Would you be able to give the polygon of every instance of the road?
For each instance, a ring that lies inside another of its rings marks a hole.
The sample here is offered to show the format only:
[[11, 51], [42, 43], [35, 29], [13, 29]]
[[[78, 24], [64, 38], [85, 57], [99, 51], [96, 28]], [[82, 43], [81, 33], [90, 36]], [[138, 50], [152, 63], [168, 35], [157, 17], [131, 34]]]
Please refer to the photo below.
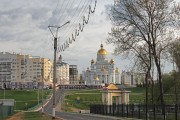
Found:
[[122, 119], [114, 117], [111, 117], [99, 115], [87, 114], [75, 113], [61, 112], [56, 112], [56, 115], [59, 117], [64, 119], [65, 120], [122, 120]]
[[[111, 117], [99, 115], [91, 114], [73, 113], [65, 112], [60, 112], [56, 111], [56, 116], [61, 118], [65, 120], [122, 120], [119, 118], [115, 117]], [[63, 103], [64, 101], [63, 102], [65, 95], [65, 94], [64, 90], [60, 89], [59, 88], [56, 92], [56, 103], [60, 103], [58, 102]], [[48, 103], [44, 106], [44, 112], [48, 114], [52, 114], [52, 99], [50, 99]]]
[[[56, 94], [55, 98], [55, 102], [57, 106], [57, 103], [63, 103], [64, 98], [65, 94], [64, 95], [64, 90], [60, 89], [57, 89], [55, 93]], [[52, 96], [48, 103], [44, 106], [44, 112], [46, 112], [51, 114], [52, 110], [53, 101]], [[40, 109], [40, 111], [41, 111], [41, 110]]]

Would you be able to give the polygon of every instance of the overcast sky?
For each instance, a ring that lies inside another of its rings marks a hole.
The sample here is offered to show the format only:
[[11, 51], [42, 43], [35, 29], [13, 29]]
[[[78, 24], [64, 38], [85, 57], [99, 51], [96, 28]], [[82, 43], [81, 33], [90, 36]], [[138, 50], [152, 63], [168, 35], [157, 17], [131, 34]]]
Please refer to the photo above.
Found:
[[[82, 16], [87, 15], [88, 11], [88, 3], [94, 8], [94, 0], [89, 0], [89, 2], [85, 2], [86, 0], [67, 0], [64, 2], [66, 0], [1, 0], [0, 3], [0, 52], [12, 52], [24, 54], [30, 54], [34, 56], [37, 56], [49, 58], [53, 61], [53, 42], [52, 35], [48, 29], [48, 25], [61, 25], [71, 19], [71, 23], [66, 25], [62, 27], [58, 33], [59, 34], [58, 45], [64, 43], [74, 30], [76, 28], [78, 28], [78, 23], [82, 21]], [[70, 64], [78, 64], [79, 73], [81, 73], [82, 69], [85, 69], [90, 66], [90, 62], [92, 58], [96, 59], [98, 49], [100, 49], [100, 44], [103, 43], [106, 50], [107, 50], [109, 59], [114, 58], [116, 66], [122, 70], [127, 70], [130, 66], [131, 61], [122, 59], [122, 57], [113, 56], [112, 54], [114, 47], [111, 45], [107, 45], [105, 41], [111, 28], [111, 23], [106, 14], [105, 6], [113, 4], [113, 0], [98, 0], [95, 13], [90, 15], [90, 19], [88, 24], [84, 26], [84, 31], [77, 37], [76, 41], [72, 43], [68, 49], [61, 53], [65, 61]], [[79, 8], [76, 6], [80, 6]]]

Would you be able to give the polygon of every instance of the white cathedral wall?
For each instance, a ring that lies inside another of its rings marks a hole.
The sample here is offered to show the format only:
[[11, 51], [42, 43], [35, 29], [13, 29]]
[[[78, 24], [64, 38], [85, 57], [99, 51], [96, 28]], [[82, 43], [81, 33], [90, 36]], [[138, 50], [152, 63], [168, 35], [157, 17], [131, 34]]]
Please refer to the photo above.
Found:
[[120, 84], [121, 84], [120, 78], [120, 74], [118, 73], [117, 72], [115, 76], [117, 77], [115, 77], [116, 81], [115, 83]]

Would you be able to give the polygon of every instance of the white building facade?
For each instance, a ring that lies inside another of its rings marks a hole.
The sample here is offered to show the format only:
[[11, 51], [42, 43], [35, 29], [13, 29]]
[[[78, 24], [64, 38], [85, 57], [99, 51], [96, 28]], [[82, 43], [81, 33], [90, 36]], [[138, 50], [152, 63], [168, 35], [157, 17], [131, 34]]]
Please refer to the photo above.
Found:
[[100, 48], [97, 53], [97, 57], [96, 62], [93, 58], [91, 61], [91, 64], [90, 69], [88, 66], [87, 70], [83, 71], [82, 74], [82, 79], [83, 79], [85, 84], [90, 85], [100, 85], [113, 83], [116, 84], [121, 84], [120, 75], [119, 69], [117, 68], [115, 68], [114, 60], [113, 59], [109, 60], [107, 58], [107, 51], [103, 48], [103, 44], [101, 44]]
[[137, 86], [139, 84], [143, 84], [141, 83], [145, 82], [145, 73], [137, 73], [126, 71], [123, 70], [121, 74], [121, 78], [122, 84], [129, 86]]
[[69, 84], [69, 64], [66, 63], [62, 61], [62, 56], [60, 55], [59, 59], [56, 64], [56, 69], [57, 77], [56, 75], [57, 79], [57, 84], [61, 85], [65, 85]]
[[0, 53], [0, 57], [1, 55], [0, 60], [0, 88], [3, 88], [10, 87], [11, 82], [15, 81], [17, 77], [16, 71], [17, 67], [15, 64], [16, 64], [16, 55], [12, 55], [8, 53]]

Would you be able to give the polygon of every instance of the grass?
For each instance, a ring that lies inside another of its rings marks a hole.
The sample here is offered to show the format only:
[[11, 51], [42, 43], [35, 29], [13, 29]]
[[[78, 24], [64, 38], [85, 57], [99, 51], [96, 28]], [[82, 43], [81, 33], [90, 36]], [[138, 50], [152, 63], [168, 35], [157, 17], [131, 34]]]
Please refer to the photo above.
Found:
[[132, 94], [137, 93], [145, 93], [145, 87], [135, 87], [131, 88], [127, 88], [125, 89], [132, 92], [130, 93], [134, 93]]
[[[27, 110], [32, 107], [36, 106], [38, 103], [38, 90], [5, 90], [5, 99], [13, 99], [15, 100], [15, 104], [14, 109], [17, 110]], [[50, 93], [50, 90], [44, 90], [44, 98], [45, 100]], [[3, 99], [4, 97], [4, 90], [0, 90], [0, 99]], [[39, 92], [39, 102], [41, 102], [42, 91], [40, 89]]]
[[24, 120], [49, 120], [52, 118], [50, 116], [37, 112], [25, 112], [23, 118], [24, 116]]
[[[102, 102], [102, 96], [100, 90], [69, 90], [71, 91], [67, 91], [65, 99], [64, 108], [63, 106], [65, 112], [66, 111], [72, 111], [71, 108], [82, 109], [89, 109], [89, 105], [92, 104], [101, 104]], [[144, 103], [145, 93], [145, 88], [129, 88], [126, 90], [131, 91], [130, 96], [130, 103]], [[80, 100], [78, 101], [77, 99], [79, 98]]]
[[[92, 104], [101, 104], [102, 102], [102, 96], [100, 90], [69, 90], [71, 91], [67, 91], [65, 99], [64, 108], [63, 106], [64, 111], [72, 111], [71, 108], [82, 109], [89, 109], [89, 105]], [[125, 90], [131, 91], [129, 98], [130, 96], [130, 104], [135, 103], [141, 103], [141, 104], [145, 103], [145, 88], [143, 87], [136, 87], [132, 88], [128, 88]], [[78, 103], [77, 98], [81, 98], [80, 99]], [[114, 99], [113, 101], [115, 101]]]
[[[101, 103], [102, 99], [101, 101], [101, 95], [100, 90], [70, 90], [72, 91], [67, 91], [65, 99], [64, 110], [67, 111], [71, 111], [71, 108], [82, 109], [89, 109], [89, 105], [92, 104], [97, 103]], [[79, 97], [79, 101], [78, 99]]]
[[143, 87], [135, 87], [133, 88], [128, 88], [125, 90], [131, 91], [129, 98], [130, 98], [129, 101], [130, 104], [135, 103], [142, 103], [140, 104], [145, 103], [145, 88]]
[[[16, 114], [15, 114], [7, 119], [8, 120], [52, 120], [52, 117], [50, 115], [39, 113], [41, 112], [20, 112]], [[57, 118], [54, 120], [61, 120], [63, 119]]]

